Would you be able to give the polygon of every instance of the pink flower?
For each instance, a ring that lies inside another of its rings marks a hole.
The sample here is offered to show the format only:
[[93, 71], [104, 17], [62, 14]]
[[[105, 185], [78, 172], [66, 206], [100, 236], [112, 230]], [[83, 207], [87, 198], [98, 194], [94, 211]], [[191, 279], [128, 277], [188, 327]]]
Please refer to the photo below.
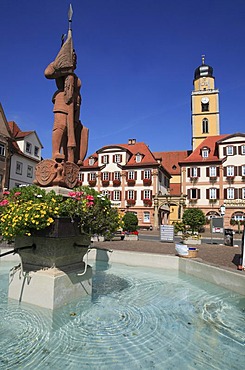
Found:
[[92, 201], [94, 200], [94, 197], [91, 195], [87, 195], [86, 198], [87, 200]]
[[9, 204], [9, 201], [5, 199], [0, 202], [0, 206], [5, 206]]
[[76, 192], [70, 192], [67, 194], [71, 197], [76, 197]]
[[11, 193], [9, 191], [5, 191], [4, 190], [3, 195], [9, 195]]
[[16, 193], [13, 195], [18, 196], [22, 193], [20, 192], [14, 192]]

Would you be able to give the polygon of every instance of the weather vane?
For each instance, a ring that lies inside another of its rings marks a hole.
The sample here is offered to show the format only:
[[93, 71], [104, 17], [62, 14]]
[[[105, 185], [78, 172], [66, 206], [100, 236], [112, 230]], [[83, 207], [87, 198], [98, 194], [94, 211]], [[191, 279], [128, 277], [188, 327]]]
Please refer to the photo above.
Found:
[[71, 3], [69, 9], [68, 14], [69, 26], [69, 30], [71, 30], [72, 25], [72, 21], [73, 11]]

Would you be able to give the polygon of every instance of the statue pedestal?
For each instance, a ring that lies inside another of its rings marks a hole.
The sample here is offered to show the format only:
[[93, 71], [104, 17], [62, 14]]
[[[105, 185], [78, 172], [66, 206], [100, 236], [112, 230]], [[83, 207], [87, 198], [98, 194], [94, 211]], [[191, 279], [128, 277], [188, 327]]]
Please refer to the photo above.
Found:
[[[92, 268], [84, 263], [83, 259], [88, 249], [90, 242], [90, 238], [84, 234], [79, 236], [61, 237], [22, 237], [16, 238], [15, 249], [17, 249], [20, 256], [21, 260], [21, 265], [17, 268], [11, 269], [9, 279], [9, 288], [8, 297], [23, 302], [28, 303], [53, 310], [64, 305], [73, 300], [92, 293]], [[33, 246], [29, 249], [18, 249], [18, 248]]]

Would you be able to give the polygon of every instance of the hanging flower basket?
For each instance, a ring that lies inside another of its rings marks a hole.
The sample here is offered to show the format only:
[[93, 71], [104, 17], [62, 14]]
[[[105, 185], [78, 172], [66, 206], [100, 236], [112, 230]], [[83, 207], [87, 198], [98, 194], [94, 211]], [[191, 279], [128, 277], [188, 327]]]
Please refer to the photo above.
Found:
[[113, 180], [113, 186], [115, 186], [116, 187], [121, 185], [121, 181], [117, 179]]
[[152, 200], [150, 199], [143, 199], [143, 202], [145, 206], [147, 206], [151, 207], [152, 205]]
[[102, 182], [102, 186], [105, 187], [109, 186], [109, 180], [103, 180]]
[[89, 186], [93, 187], [96, 186], [96, 180], [89, 180]]
[[128, 186], [134, 186], [135, 184], [135, 180], [133, 179], [129, 179], [127, 180]]
[[146, 186], [150, 186], [152, 184], [152, 180], [150, 179], [143, 179], [143, 184]]
[[131, 206], [135, 205], [135, 202], [137, 202], [133, 199], [128, 199], [127, 202], [127, 204]]

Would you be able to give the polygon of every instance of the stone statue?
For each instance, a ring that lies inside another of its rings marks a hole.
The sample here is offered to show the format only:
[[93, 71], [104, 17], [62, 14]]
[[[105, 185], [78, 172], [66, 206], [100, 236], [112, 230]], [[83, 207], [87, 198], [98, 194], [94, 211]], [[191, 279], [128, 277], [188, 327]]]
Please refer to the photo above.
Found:
[[57, 185], [72, 188], [76, 185], [79, 169], [79, 165], [82, 165], [87, 152], [88, 144], [88, 130], [81, 122], [79, 118], [80, 116], [81, 96], [80, 92], [81, 86], [81, 81], [74, 72], [76, 68], [77, 60], [76, 54], [73, 45], [71, 25], [72, 13], [72, 9], [70, 5], [69, 14], [69, 26], [67, 38], [65, 42], [63, 35], [61, 48], [54, 61], [49, 64], [45, 70], [44, 74], [47, 79], [55, 79], [57, 90], [54, 94], [52, 99], [54, 106], [53, 110], [54, 114], [54, 122], [52, 136], [52, 159], [43, 160], [36, 166], [36, 178], [35, 183], [44, 186], [50, 186]]

